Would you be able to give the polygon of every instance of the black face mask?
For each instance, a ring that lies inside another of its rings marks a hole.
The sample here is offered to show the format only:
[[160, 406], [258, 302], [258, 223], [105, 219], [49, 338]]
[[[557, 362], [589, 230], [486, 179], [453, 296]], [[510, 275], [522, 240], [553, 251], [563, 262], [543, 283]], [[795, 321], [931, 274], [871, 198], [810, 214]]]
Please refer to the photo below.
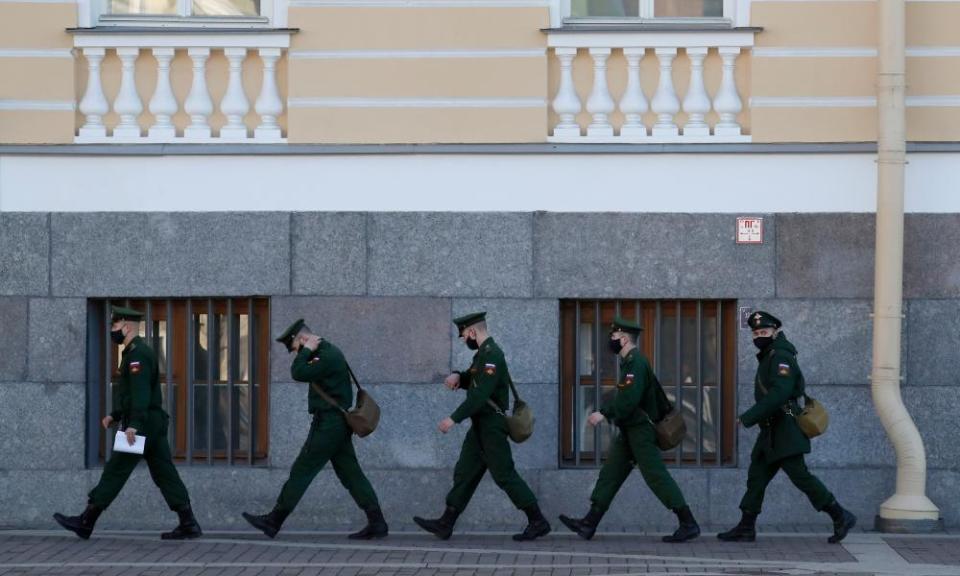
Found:
[[757, 337], [753, 339], [753, 342], [758, 349], [762, 351], [772, 344], [774, 337]]
[[466, 337], [465, 343], [468, 349], [473, 350], [478, 350], [479, 346], [479, 345], [476, 339], [468, 337], [467, 339]]
[[110, 331], [111, 340], [118, 345], [123, 344], [124, 340], [124, 336], [121, 330]]
[[622, 350], [623, 346], [619, 339], [612, 339], [608, 341], [608, 346], [610, 351], [615, 354], [619, 354]]

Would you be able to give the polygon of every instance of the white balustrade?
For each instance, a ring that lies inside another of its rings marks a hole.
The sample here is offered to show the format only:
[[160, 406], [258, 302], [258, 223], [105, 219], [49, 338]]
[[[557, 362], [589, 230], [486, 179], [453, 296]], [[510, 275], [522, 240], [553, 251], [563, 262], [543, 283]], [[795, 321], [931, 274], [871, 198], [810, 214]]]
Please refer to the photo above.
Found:
[[[196, 43], [190, 43], [190, 35], [165, 35], [158, 33], [139, 38], [125, 35], [118, 40], [109, 35], [76, 35], [75, 44], [86, 61], [87, 85], [78, 107], [84, 120], [74, 141], [80, 143], [285, 143], [279, 122], [285, 108], [275, 69], [290, 43], [287, 34], [277, 34], [269, 37], [253, 34], [225, 38], [221, 35], [195, 39]], [[257, 115], [256, 125], [250, 130], [246, 122], [252, 106], [244, 87], [244, 64], [253, 65], [247, 58], [255, 55], [262, 64], [262, 78], [254, 108]], [[114, 53], [120, 62], [120, 87], [112, 102], [104, 92], [102, 77], [105, 59], [111, 58]], [[151, 94], [139, 94], [136, 80], [138, 67], [155, 65], [156, 83]], [[186, 73], [186, 63], [191, 67], [190, 88], [186, 97], [178, 97], [173, 87], [172, 68]], [[225, 78], [214, 78], [209, 63], [212, 58], [225, 58], [228, 64]], [[219, 102], [214, 103], [207, 80], [220, 85], [226, 84], [226, 90]], [[174, 121], [176, 114], [181, 111], [189, 117], [189, 122], [178, 129]], [[218, 130], [210, 124], [217, 111], [227, 120]], [[144, 101], [153, 121], [144, 132]], [[117, 121], [111, 126], [104, 119], [112, 106]]]
[[178, 104], [172, 89], [170, 77], [170, 65], [175, 53], [174, 48], [153, 48], [152, 53], [157, 62], [157, 84], [149, 105], [149, 110], [154, 116], [154, 124], [148, 129], [148, 136], [153, 140], [172, 140], [176, 135], [174, 126], [172, 122], [172, 116], [178, 111]]
[[85, 118], [85, 122], [79, 131], [79, 138], [97, 139], [106, 137], [106, 128], [103, 121], [103, 117], [109, 110], [109, 104], [103, 91], [101, 80], [101, 64], [105, 54], [105, 49], [94, 47], [82, 49], [87, 62], [89, 74], [85, 93], [79, 105], [79, 109]]
[[643, 121], [643, 116], [649, 109], [647, 101], [642, 90], [640, 70], [640, 66], [645, 54], [645, 48], [625, 48], [623, 52], [627, 63], [627, 85], [619, 105], [621, 111], [624, 115], [624, 123], [620, 130], [620, 135], [624, 137], [633, 137], [644, 138], [649, 134]]
[[705, 120], [705, 115], [710, 111], [711, 105], [704, 83], [704, 60], [708, 52], [706, 47], [686, 48], [686, 53], [690, 63], [690, 79], [686, 95], [682, 103], [683, 109], [688, 117], [683, 129], [683, 134], [689, 136], [710, 136], [710, 128]]
[[277, 88], [275, 67], [280, 55], [280, 49], [268, 49], [260, 48], [259, 53], [264, 66], [262, 88], [255, 105], [257, 113], [261, 116], [262, 122], [255, 130], [255, 134], [259, 137], [267, 139], [280, 138], [280, 130], [277, 120], [283, 109], [283, 104]]
[[229, 78], [227, 90], [221, 102], [220, 108], [227, 118], [227, 124], [221, 129], [220, 134], [223, 139], [242, 140], [247, 137], [247, 128], [244, 122], [244, 118], [248, 111], [250, 106], [243, 89], [242, 78], [242, 68], [247, 52], [247, 48], [229, 48], [224, 51], [229, 63]]
[[[721, 33], [684, 32], [675, 34], [653, 33], [561, 33], [550, 35], [548, 41], [559, 64], [559, 85], [551, 104], [557, 117], [547, 139], [553, 142], [664, 143], [719, 143], [750, 142], [750, 136], [744, 134], [738, 118], [744, 107], [735, 82], [737, 60], [744, 48], [748, 50], [753, 43], [753, 32], [735, 30]], [[677, 68], [689, 76], [682, 94], [678, 91], [673, 78]], [[575, 79], [578, 75], [582, 82], [588, 72], [579, 68], [592, 60], [592, 85], [577, 85]], [[591, 116], [584, 132], [576, 117], [585, 107]], [[577, 53], [590, 55], [590, 59], [576, 59]], [[708, 84], [707, 78], [718, 78], [719, 84]], [[589, 86], [590, 92], [585, 101], [580, 98]], [[622, 122], [613, 114], [618, 108], [622, 116]]]
[[608, 137], [613, 136], [613, 127], [610, 123], [609, 116], [615, 109], [615, 103], [609, 92], [607, 78], [607, 60], [612, 52], [609, 48], [593, 48], [589, 50], [594, 62], [594, 79], [592, 91], [587, 103], [587, 109], [592, 115], [592, 121], [587, 129], [587, 137]]
[[572, 63], [577, 53], [577, 48], [556, 48], [555, 53], [560, 63], [560, 82], [557, 94], [552, 102], [552, 107], [559, 117], [559, 122], [554, 128], [554, 136], [559, 137], [579, 137], [581, 133], [576, 117], [581, 111], [581, 102], [575, 90], [572, 72]]
[[741, 128], [736, 119], [742, 107], [735, 83], [735, 61], [740, 52], [740, 47], [721, 47], [719, 51], [723, 64], [721, 85], [714, 102], [714, 107], [719, 115], [720, 119], [715, 128], [715, 133], [719, 136], [740, 136]]
[[214, 112], [213, 103], [209, 93], [206, 81], [206, 63], [210, 54], [210, 48], [191, 48], [187, 51], [192, 63], [192, 85], [184, 104], [184, 110], [190, 117], [190, 125], [184, 129], [184, 140], [201, 141], [211, 138], [212, 132], [207, 119]]

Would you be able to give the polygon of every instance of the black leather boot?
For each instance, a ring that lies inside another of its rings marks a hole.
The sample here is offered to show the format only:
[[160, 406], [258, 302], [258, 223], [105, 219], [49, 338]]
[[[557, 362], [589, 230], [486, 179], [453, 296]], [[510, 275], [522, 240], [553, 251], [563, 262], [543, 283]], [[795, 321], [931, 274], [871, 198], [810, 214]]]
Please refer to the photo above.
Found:
[[848, 533], [856, 524], [857, 517], [841, 506], [835, 499], [831, 504], [824, 508], [824, 511], [828, 513], [833, 521], [834, 532], [832, 536], [828, 538], [828, 543], [839, 543], [845, 538]]
[[734, 542], [754, 542], [756, 538], [756, 532], [755, 523], [758, 515], [744, 510], [740, 522], [733, 528], [725, 532], [718, 533], [717, 536], [721, 541]]
[[678, 518], [679, 525], [674, 533], [663, 537], [662, 541], [669, 543], [679, 543], [691, 540], [697, 538], [700, 534], [700, 529], [688, 506], [685, 506], [674, 511]]
[[579, 535], [582, 539], [590, 540], [594, 535], [598, 525], [604, 514], [604, 512], [592, 507], [582, 519], [571, 518], [564, 515], [560, 515], [561, 522], [571, 530]]
[[512, 539], [515, 541], [529, 541], [547, 535], [551, 531], [551, 527], [539, 508], [538, 504], [535, 503], [522, 510], [526, 513], [528, 520], [528, 524], [521, 533], [513, 535]]
[[202, 531], [193, 513], [190, 504], [176, 511], [179, 518], [179, 524], [172, 531], [161, 533], [161, 540], [180, 540], [193, 539], [202, 535]]
[[82, 539], [88, 539], [92, 533], [95, 523], [103, 510], [92, 504], [88, 504], [84, 511], [79, 516], [65, 516], [59, 513], [53, 515], [54, 519], [64, 528], [73, 532]]
[[288, 514], [274, 510], [265, 515], [254, 515], [244, 512], [242, 514], [243, 518], [270, 538], [274, 538], [279, 531]]
[[444, 541], [448, 539], [452, 536], [452, 531], [459, 514], [457, 510], [447, 505], [442, 516], [437, 519], [426, 519], [414, 516], [414, 522], [423, 529], [433, 534]]
[[375, 507], [365, 511], [367, 518], [367, 525], [359, 531], [348, 535], [348, 539], [370, 540], [368, 539], [382, 538], [388, 535], [388, 526], [379, 507]]

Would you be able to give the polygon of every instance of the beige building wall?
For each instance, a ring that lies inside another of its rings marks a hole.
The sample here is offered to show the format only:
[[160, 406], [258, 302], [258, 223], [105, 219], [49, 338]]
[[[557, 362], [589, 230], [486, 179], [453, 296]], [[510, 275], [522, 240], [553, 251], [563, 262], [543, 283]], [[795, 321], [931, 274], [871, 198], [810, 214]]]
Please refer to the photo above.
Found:
[[69, 108], [76, 95], [73, 73], [74, 63], [69, 51], [73, 41], [63, 30], [76, 25], [77, 8], [75, 3], [36, 3], [0, 2], [0, 143], [18, 144], [25, 143], [67, 143], [73, 140], [74, 114]]
[[[852, 142], [876, 140], [875, 84], [876, 80], [877, 6], [876, 1], [816, 1], [800, 2], [772, 0], [752, 3], [752, 23], [765, 29], [757, 36], [752, 65], [751, 95], [754, 99], [751, 109], [754, 142]], [[907, 6], [907, 98], [908, 139], [912, 141], [960, 141], [960, 67], [960, 2], [908, 1]]]
[[290, 9], [290, 25], [302, 31], [293, 38], [290, 54], [290, 142], [379, 143], [427, 142], [542, 142], [546, 136], [547, 69], [545, 52], [546, 38], [539, 30], [549, 25], [548, 8], [500, 7], [445, 7], [296, 7]]
[[[495, 143], [544, 142], [557, 119], [549, 104], [559, 84], [559, 64], [541, 30], [550, 26], [547, 7], [459, 7], [446, 3], [440, 7], [296, 6], [289, 9], [289, 26], [301, 30], [292, 37], [290, 51], [277, 63], [281, 97], [289, 104], [280, 121], [290, 143]], [[745, 49], [737, 60], [736, 85], [745, 106], [738, 121], [755, 142], [854, 142], [875, 140], [876, 0], [795, 1], [787, 0], [753, 1], [750, 24], [764, 29], [755, 36], [755, 50]], [[70, 143], [84, 118], [72, 108], [86, 89], [86, 63], [82, 55], [71, 56], [73, 37], [64, 30], [77, 24], [77, 5], [72, 3], [0, 1], [0, 143]], [[908, 138], [912, 141], [960, 141], [960, 2], [912, 1], [907, 2], [908, 84]], [[137, 62], [136, 79], [145, 110], [139, 121], [144, 130], [154, 121], [147, 108], [156, 82], [156, 61], [145, 49]], [[207, 80], [213, 101], [218, 104], [227, 87], [227, 60], [217, 49], [208, 62]], [[181, 50], [173, 61], [171, 79], [181, 105], [191, 86], [191, 62]], [[585, 103], [593, 84], [591, 57], [582, 49], [574, 62], [575, 89]], [[609, 88], [615, 101], [624, 92], [627, 66], [621, 50], [615, 48], [608, 62]], [[244, 88], [251, 105], [257, 98], [263, 68], [253, 50], [245, 62]], [[120, 85], [120, 62], [111, 49], [103, 63], [103, 87], [112, 103]], [[715, 95], [720, 83], [721, 61], [714, 47], [704, 63], [707, 92]], [[649, 99], [656, 90], [657, 61], [650, 49], [642, 63], [643, 90]], [[673, 80], [681, 99], [689, 80], [689, 62], [682, 48], [674, 63]], [[180, 131], [190, 122], [182, 108], [173, 119]], [[210, 120], [215, 132], [226, 121], [219, 109]], [[252, 110], [245, 120], [252, 131], [259, 119]], [[591, 119], [585, 110], [577, 118], [584, 129]], [[112, 110], [104, 119], [109, 128], [118, 122]], [[611, 119], [616, 128], [624, 121], [617, 111]], [[713, 125], [717, 115], [711, 111], [706, 120]], [[655, 115], [648, 113], [646, 123], [651, 126]]]

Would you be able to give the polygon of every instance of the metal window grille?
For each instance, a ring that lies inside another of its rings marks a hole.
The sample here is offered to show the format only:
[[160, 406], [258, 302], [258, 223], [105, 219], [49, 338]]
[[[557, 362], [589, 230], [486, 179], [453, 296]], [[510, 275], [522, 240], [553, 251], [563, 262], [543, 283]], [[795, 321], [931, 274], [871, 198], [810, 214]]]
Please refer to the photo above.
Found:
[[734, 425], [736, 369], [736, 303], [728, 300], [563, 300], [561, 306], [560, 365], [561, 383], [561, 465], [580, 467], [599, 466], [605, 457], [616, 428], [607, 421], [595, 428], [587, 424], [587, 417], [614, 397], [620, 377], [619, 359], [606, 349], [613, 317], [617, 315], [633, 319], [644, 327], [637, 343], [639, 350], [647, 357], [670, 400], [681, 406], [687, 426], [687, 436], [679, 447], [663, 454], [665, 461], [676, 466], [721, 466], [735, 461]]
[[111, 305], [132, 307], [144, 312], [146, 318], [140, 324], [140, 334], [157, 353], [164, 410], [170, 415], [168, 438], [175, 458], [188, 464], [256, 464], [267, 457], [267, 420], [269, 332], [269, 303], [266, 298], [249, 297], [245, 298], [137, 299], [97, 299], [88, 301], [87, 368], [88, 390], [87, 465], [96, 466], [110, 457], [113, 431], [104, 432], [99, 421], [113, 410], [118, 382], [122, 347], [114, 345], [109, 338]]

